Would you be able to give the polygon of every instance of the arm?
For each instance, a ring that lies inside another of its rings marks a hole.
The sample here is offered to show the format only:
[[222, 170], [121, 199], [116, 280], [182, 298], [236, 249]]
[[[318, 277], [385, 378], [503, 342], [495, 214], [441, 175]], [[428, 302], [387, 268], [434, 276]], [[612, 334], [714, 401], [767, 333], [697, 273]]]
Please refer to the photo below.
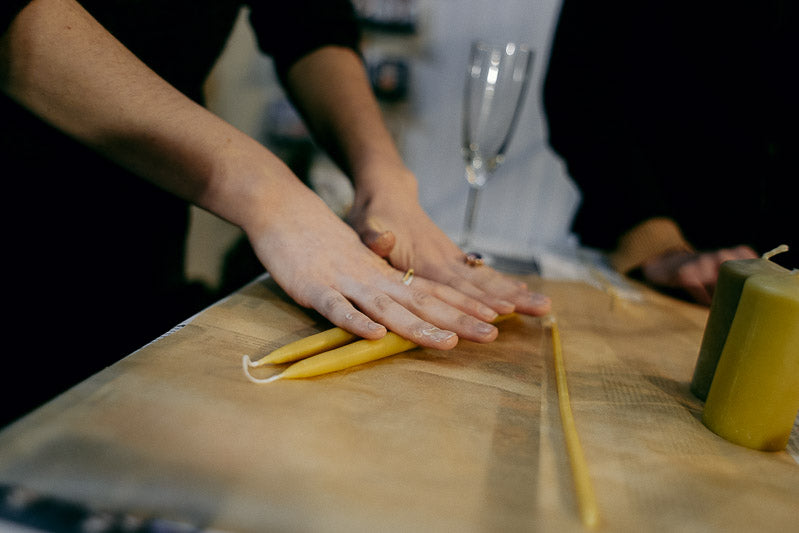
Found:
[[366, 244], [402, 271], [412, 267], [418, 274], [454, 288], [484, 303], [500, 314], [512, 311], [541, 315], [549, 311], [549, 298], [528, 291], [525, 285], [510, 279], [485, 266], [477, 268], [467, 266], [464, 261], [464, 254], [432, 221], [418, 203], [418, 189], [415, 177], [404, 164], [386, 127], [359, 57], [349, 48], [325, 47], [308, 54], [291, 67], [285, 77], [288, 90], [316, 137], [354, 182], [356, 199], [348, 219]]
[[702, 252], [681, 251], [667, 252], [646, 261], [641, 268], [642, 275], [646, 281], [657, 287], [678, 289], [685, 292], [692, 299], [698, 303], [709, 306], [712, 302], [712, 298], [718, 279], [719, 269], [722, 263], [729, 260], [750, 259], [758, 257], [757, 253], [749, 247], [744, 245], [738, 247]]
[[312, 307], [335, 324], [365, 338], [380, 338], [388, 328], [421, 345], [445, 349], [455, 346], [459, 336], [478, 341], [491, 341], [498, 331], [482, 320], [489, 319], [485, 307], [462, 293], [420, 278], [412, 287], [402, 284], [402, 274], [360, 243], [358, 236], [292, 175], [288, 168], [264, 147], [194, 103], [157, 76], [107, 32], [75, 0], [35, 0], [22, 10], [0, 40], [0, 88], [36, 115], [104, 155], [158, 185], [242, 227], [258, 255], [275, 280], [301, 305]]
[[717, 280], [720, 265], [723, 261], [738, 259], [748, 259], [757, 257], [756, 252], [747, 246], [698, 252], [686, 241], [679, 227], [674, 221], [664, 218], [652, 218], [636, 226], [621, 237], [618, 246], [610, 256], [611, 263], [619, 271], [626, 274], [637, 269], [644, 281], [658, 288], [676, 289], [685, 292], [689, 298], [703, 305], [710, 305]]

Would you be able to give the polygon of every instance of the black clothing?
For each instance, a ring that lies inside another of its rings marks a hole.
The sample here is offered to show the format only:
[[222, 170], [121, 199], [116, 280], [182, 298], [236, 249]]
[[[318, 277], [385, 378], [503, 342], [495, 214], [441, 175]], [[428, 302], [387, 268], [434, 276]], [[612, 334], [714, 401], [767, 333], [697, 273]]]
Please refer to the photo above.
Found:
[[[10, 287], [4, 300], [10, 313], [9, 334], [23, 339], [21, 353], [7, 347], [3, 363], [0, 426], [159, 336], [209, 303], [211, 294], [184, 279], [184, 248], [189, 213], [187, 203], [126, 171], [41, 121], [4, 95], [0, 95], [0, 156], [3, 162], [4, 197], [9, 208], [2, 214], [6, 237], [4, 274]], [[202, 104], [202, 85], [221, 52], [244, 1], [227, 0], [85, 0], [80, 2], [98, 21], [150, 67], [189, 97]], [[281, 77], [298, 58], [327, 43], [357, 48], [359, 38], [354, 11], [346, 0], [295, 0], [291, 2], [252, 1], [247, 3], [260, 48], [273, 56]], [[0, 32], [5, 31], [13, 17], [26, 2], [4, 0], [0, 21]]]
[[795, 251], [774, 258], [790, 267], [799, 267], [795, 195], [787, 193], [796, 186], [799, 164], [796, 63], [798, 26], [796, 3], [780, 0], [757, 2], [600, 2], [564, 0], [545, 81], [544, 100], [552, 147], [564, 158], [570, 174], [583, 192], [583, 202], [574, 222], [574, 231], [585, 245], [612, 251], [619, 237], [643, 220], [658, 216], [674, 218], [693, 247], [702, 250], [749, 243], [759, 254], [785, 243]]

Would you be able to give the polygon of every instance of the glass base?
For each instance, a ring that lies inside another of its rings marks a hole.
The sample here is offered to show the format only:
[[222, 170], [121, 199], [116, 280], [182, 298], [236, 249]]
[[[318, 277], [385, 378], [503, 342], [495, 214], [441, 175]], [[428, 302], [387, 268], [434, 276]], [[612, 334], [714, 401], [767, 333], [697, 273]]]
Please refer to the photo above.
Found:
[[480, 253], [485, 263], [500, 272], [511, 274], [541, 274], [540, 265], [534, 258], [523, 259]]

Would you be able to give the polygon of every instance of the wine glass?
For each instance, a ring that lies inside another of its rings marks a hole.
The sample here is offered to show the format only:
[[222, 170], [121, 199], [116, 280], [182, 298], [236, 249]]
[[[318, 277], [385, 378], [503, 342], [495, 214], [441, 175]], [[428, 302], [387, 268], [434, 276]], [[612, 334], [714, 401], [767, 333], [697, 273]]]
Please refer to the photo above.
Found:
[[503, 161], [517, 121], [521, 111], [529, 83], [534, 53], [527, 45], [513, 43], [493, 44], [475, 40], [471, 45], [470, 57], [466, 74], [462, 123], [462, 150], [466, 163], [466, 177], [469, 189], [461, 246], [464, 250], [471, 242], [478, 196], [491, 174]]

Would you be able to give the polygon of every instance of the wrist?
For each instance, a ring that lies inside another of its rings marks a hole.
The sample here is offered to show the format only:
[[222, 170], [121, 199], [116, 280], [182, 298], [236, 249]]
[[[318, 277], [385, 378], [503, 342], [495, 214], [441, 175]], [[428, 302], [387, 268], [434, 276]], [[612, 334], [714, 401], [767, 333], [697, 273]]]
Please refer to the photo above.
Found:
[[418, 202], [418, 182], [414, 174], [401, 162], [396, 163], [377, 161], [363, 166], [353, 173], [352, 179], [355, 192], [356, 202], [371, 201], [382, 199], [389, 201], [404, 199], [412, 199]]
[[684, 237], [678, 225], [672, 220], [668, 218], [651, 218], [637, 225], [622, 236], [616, 249], [611, 255], [611, 262], [616, 270], [623, 273], [627, 273], [640, 267], [652, 259], [671, 253], [690, 253], [694, 250]]
[[212, 162], [207, 167], [209, 174], [206, 185], [196, 203], [220, 217], [239, 227], [248, 235], [260, 234], [286, 218], [295, 200], [301, 199], [304, 195], [315, 196], [293, 173], [282, 161], [258, 143], [243, 135], [217, 148]]

